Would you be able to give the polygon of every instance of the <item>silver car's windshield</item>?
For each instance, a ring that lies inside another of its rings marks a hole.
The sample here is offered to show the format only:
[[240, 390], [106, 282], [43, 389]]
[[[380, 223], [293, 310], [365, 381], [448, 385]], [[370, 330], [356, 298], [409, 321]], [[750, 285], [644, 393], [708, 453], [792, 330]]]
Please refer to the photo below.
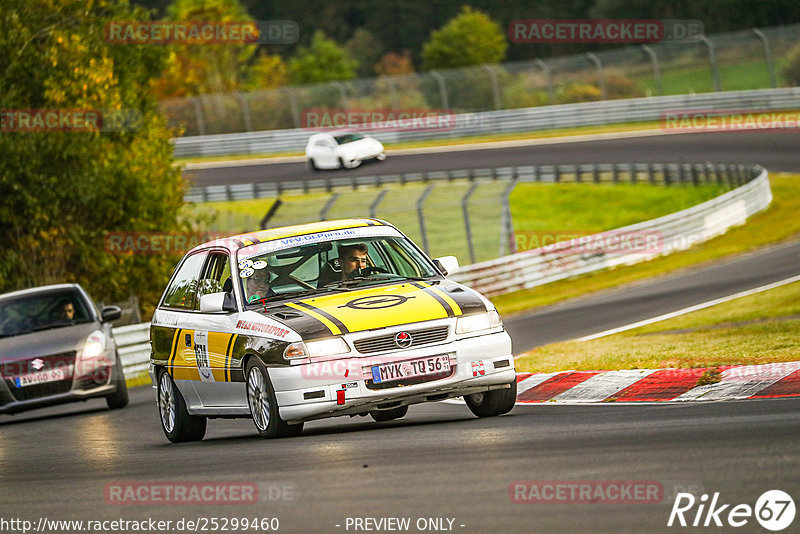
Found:
[[36, 331], [69, 326], [76, 324], [89, 322], [93, 320], [87, 304], [81, 294], [74, 290], [63, 290], [25, 295], [14, 298], [8, 298], [0, 300], [0, 337], [7, 337], [20, 335]]
[[401, 237], [381, 236], [327, 241], [278, 250], [239, 261], [239, 275], [243, 293], [248, 304], [265, 300], [346, 289], [358, 286], [376, 284], [407, 279], [424, 279], [438, 274], [429, 260], [406, 239]]

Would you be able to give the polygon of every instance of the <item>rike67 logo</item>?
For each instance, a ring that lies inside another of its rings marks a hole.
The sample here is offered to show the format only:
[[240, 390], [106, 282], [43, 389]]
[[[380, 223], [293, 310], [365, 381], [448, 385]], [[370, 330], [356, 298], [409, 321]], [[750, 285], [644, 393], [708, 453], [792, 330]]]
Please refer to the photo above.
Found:
[[667, 527], [678, 526], [685, 527], [689, 526], [696, 527], [722, 526], [741, 527], [749, 523], [753, 517], [764, 528], [771, 531], [781, 531], [791, 525], [795, 517], [796, 510], [794, 501], [791, 496], [780, 490], [770, 490], [763, 493], [758, 499], [753, 507], [747, 504], [730, 505], [721, 501], [719, 492], [715, 492], [709, 502], [709, 494], [704, 494], [698, 499], [690, 493], [679, 493], [676, 497], [667, 523]]

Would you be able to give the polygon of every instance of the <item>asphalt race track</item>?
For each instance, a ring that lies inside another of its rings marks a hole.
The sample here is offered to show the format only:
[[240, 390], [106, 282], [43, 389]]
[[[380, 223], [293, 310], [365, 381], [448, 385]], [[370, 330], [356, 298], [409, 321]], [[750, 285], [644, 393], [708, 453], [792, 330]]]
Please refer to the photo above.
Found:
[[[412, 407], [405, 419], [379, 424], [368, 418], [340, 418], [309, 423], [300, 438], [266, 441], [259, 438], [249, 420], [211, 420], [204, 442], [169, 445], [160, 428], [152, 388], [131, 389], [131, 405], [122, 411], [108, 411], [102, 399], [0, 417], [0, 532], [16, 532], [2, 520], [41, 520], [172, 520], [171, 527], [139, 529], [146, 532], [215, 532], [209, 520], [226, 521], [232, 533], [232, 518], [279, 518], [279, 532], [390, 532], [371, 522], [354, 529], [354, 519], [409, 518], [408, 532], [658, 532], [698, 530], [667, 525], [676, 491], [714, 496], [729, 509], [738, 504], [754, 505], [765, 491], [778, 489], [800, 498], [800, 397], [738, 402], [564, 405], [519, 405], [506, 417], [475, 419], [462, 403], [439, 403]], [[505, 319], [517, 352], [543, 343], [585, 335], [799, 274], [800, 243], [790, 243], [716, 264]], [[770, 170], [800, 170], [796, 133], [731, 133], [680, 135], [456, 153], [392, 157], [379, 166], [356, 170], [365, 174], [426, 169], [584, 161], [733, 161], [761, 163]], [[513, 502], [518, 481], [561, 482], [562, 488], [580, 481], [611, 481], [608, 485], [661, 487], [654, 502], [612, 497], [609, 502], [576, 502], [567, 493], [552, 503]], [[218, 494], [200, 504], [164, 504], [164, 493], [123, 505], [113, 497], [115, 489], [156, 482], [155, 486], [222, 483], [257, 488], [257, 503], [233, 504]], [[302, 179], [308, 171], [299, 163], [200, 171], [204, 180], [253, 181], [268, 171], [273, 179]], [[738, 532], [763, 532], [754, 516]], [[181, 519], [205, 522], [205, 529], [175, 526]], [[43, 531], [76, 532], [75, 525]], [[698, 505], [685, 514], [693, 522]], [[730, 532], [729, 525], [709, 531]]]
[[[720, 503], [754, 503], [767, 490], [780, 489], [796, 497], [800, 491], [799, 398], [741, 402], [643, 405], [604, 404], [585, 406], [554, 405], [518, 406], [508, 415], [491, 419], [475, 419], [463, 404], [415, 405], [403, 420], [379, 424], [363, 418], [310, 422], [299, 438], [268, 441], [258, 438], [250, 420], [211, 420], [205, 441], [171, 446], [160, 430], [153, 389], [132, 389], [132, 405], [120, 412], [107, 411], [102, 400], [0, 418], [0, 487], [5, 505], [2, 515], [37, 522], [42, 516], [50, 520], [156, 519], [176, 521], [183, 518], [277, 517], [281, 532], [356, 532], [345, 528], [347, 518], [409, 517], [413, 528], [420, 518], [451, 518], [454, 532], [666, 532], [674, 492], [720, 493]], [[259, 500], [256, 504], [218, 505], [121, 505], [106, 501], [106, 487], [153, 481], [161, 483], [218, 481], [258, 485]], [[656, 503], [512, 503], [508, 491], [514, 481], [573, 481], [593, 480], [653, 483], [662, 488]], [[753, 519], [740, 532], [761, 532]]]
[[800, 132], [794, 131], [749, 132], [694, 133], [576, 142], [571, 142], [478, 150], [427, 153], [408, 155], [392, 155], [390, 151], [386, 160], [378, 163], [369, 163], [353, 170], [323, 171], [314, 172], [303, 162], [259, 164], [191, 170], [184, 173], [194, 185], [213, 185], [280, 181], [342, 176], [358, 176], [479, 168], [565, 163], [680, 162], [757, 163], [774, 172], [800, 171]]
[[619, 327], [783, 280], [800, 274], [800, 241], [794, 241], [707, 265], [692, 268], [678, 273], [652, 280], [643, 281], [624, 288], [606, 291], [598, 295], [579, 299], [504, 318], [504, 323], [512, 338], [515, 355], [536, 347], [558, 341], [574, 339]]

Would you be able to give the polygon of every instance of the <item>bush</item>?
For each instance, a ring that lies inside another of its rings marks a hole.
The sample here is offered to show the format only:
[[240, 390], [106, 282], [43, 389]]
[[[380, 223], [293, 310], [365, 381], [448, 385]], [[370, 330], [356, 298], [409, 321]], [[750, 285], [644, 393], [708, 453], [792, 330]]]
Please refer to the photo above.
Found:
[[605, 80], [605, 82], [607, 93], [609, 99], [617, 99], [634, 98], [644, 96], [643, 92], [639, 88], [636, 83], [625, 76], [616, 74], [608, 76]]
[[559, 88], [557, 92], [557, 103], [562, 104], [596, 101], [602, 100], [602, 93], [597, 87], [587, 84], [571, 84], [567, 86]]
[[792, 86], [796, 86], [800, 85], [800, 43], [797, 43], [788, 53], [786, 57], [786, 65], [782, 68], [782, 73], [788, 85]]

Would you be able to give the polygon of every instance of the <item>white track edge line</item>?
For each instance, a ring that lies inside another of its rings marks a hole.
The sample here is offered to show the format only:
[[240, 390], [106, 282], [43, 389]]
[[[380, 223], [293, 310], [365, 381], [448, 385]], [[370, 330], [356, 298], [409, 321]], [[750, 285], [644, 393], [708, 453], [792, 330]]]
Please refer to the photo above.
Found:
[[761, 292], [776, 288], [793, 282], [800, 281], [800, 274], [789, 278], [762, 286], [698, 304], [679, 310], [612, 329], [575, 339], [573, 341], [583, 342], [607, 336], [683, 315], [729, 301]]

